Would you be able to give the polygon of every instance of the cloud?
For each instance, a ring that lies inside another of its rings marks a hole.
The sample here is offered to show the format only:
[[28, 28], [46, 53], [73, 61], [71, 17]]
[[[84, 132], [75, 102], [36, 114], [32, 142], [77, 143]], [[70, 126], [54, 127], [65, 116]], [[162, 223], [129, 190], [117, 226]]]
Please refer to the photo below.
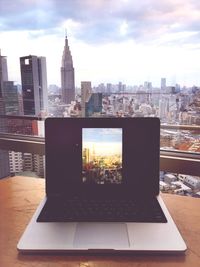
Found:
[[[14, 1], [0, 0], [0, 31], [26, 30], [31, 31], [32, 36], [36, 38], [39, 31], [46, 31], [55, 34], [56, 30], [63, 26], [65, 21], [70, 21], [80, 27], [69, 29], [74, 37], [89, 43], [102, 43], [129, 40], [133, 40], [136, 42], [154, 42], [160, 39], [161, 36], [176, 32], [200, 32], [200, 3], [196, 0], [165, 0], [161, 1], [153, 0], [145, 0], [141, 1], [133, 0], [84, 0], [86, 1], [78, 0], [28, 0], [16, 0]], [[190, 36], [182, 41], [184, 42], [192, 42], [194, 37]]]
[[116, 83], [120, 81], [131, 84], [139, 84], [146, 80], [158, 81], [162, 77], [170, 76], [178, 72], [185, 77], [191, 73], [190, 83], [199, 83], [198, 69], [199, 71], [200, 53], [196, 50], [200, 50], [199, 40], [200, 36], [200, 0], [144, 0], [140, 1], [136, 0], [13, 0], [0, 0], [0, 46], [3, 54], [8, 56], [9, 76], [14, 80], [20, 82], [19, 57], [31, 54], [46, 56], [47, 60], [48, 82], [60, 84], [60, 65], [64, 43], [65, 27], [69, 38], [69, 43], [74, 61], [76, 85], [80, 87], [80, 81], [91, 80], [93, 85], [102, 82], [111, 82]]

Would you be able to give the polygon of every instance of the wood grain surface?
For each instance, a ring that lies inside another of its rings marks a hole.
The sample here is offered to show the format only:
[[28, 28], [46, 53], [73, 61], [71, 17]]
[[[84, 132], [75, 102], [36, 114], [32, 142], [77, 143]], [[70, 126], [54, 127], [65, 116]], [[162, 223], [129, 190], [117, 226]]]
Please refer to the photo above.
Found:
[[162, 196], [185, 241], [187, 245], [188, 249], [184, 255], [140, 255], [136, 254], [130, 255], [69, 255], [65, 254], [25, 255], [18, 252], [16, 247], [19, 239], [32, 216], [37, 206], [45, 195], [45, 183], [44, 179], [33, 178], [29, 177], [12, 177], [0, 180], [0, 267], [31, 267], [35, 266], [42, 267], [76, 267], [115, 267], [113, 266], [124, 267], [134, 266], [141, 267], [158, 267], [167, 266], [171, 267], [182, 266], [200, 267], [200, 199], [164, 194]]

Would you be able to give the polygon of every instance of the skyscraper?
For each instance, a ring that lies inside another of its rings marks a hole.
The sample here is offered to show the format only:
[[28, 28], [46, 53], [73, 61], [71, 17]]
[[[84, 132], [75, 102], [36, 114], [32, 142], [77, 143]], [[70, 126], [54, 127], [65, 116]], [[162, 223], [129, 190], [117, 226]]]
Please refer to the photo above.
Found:
[[8, 76], [7, 65], [7, 61], [6, 57], [1, 55], [1, 48], [0, 50], [0, 115], [5, 114], [5, 110], [3, 98], [3, 83], [7, 81], [8, 81]]
[[162, 90], [166, 89], [166, 78], [161, 78], [161, 88]]
[[95, 117], [96, 116], [100, 116], [96, 114], [100, 114], [98, 113], [102, 112], [102, 93], [92, 93], [89, 99], [88, 100], [85, 104], [85, 117], [86, 117], [94, 116], [95, 113]]
[[3, 83], [4, 81], [8, 81], [8, 76], [7, 65], [7, 61], [6, 57], [1, 55], [1, 48], [0, 51], [0, 97], [2, 97], [2, 93]]
[[61, 81], [62, 99], [63, 103], [68, 104], [72, 103], [70, 102], [74, 100], [75, 100], [75, 89], [74, 74], [74, 70], [72, 57], [71, 52], [68, 43], [67, 35], [65, 39], [65, 44], [62, 58], [61, 71]]
[[18, 90], [16, 84], [15, 86], [13, 81], [4, 81], [3, 84], [3, 88], [2, 92], [4, 105], [5, 109], [5, 114], [8, 115], [19, 115], [19, 103]]
[[47, 111], [48, 98], [47, 91], [47, 81], [46, 62], [46, 58], [44, 57], [39, 57], [31, 55], [29, 56], [21, 57], [20, 60], [21, 75], [22, 87], [23, 102], [24, 110], [24, 115], [31, 115], [36, 116], [40, 115], [43, 111]]
[[[1, 49], [0, 52], [0, 115], [5, 115], [5, 107], [3, 97], [3, 84], [8, 81], [7, 62], [7, 61], [6, 57], [2, 56], [1, 55]], [[0, 178], [2, 178], [8, 176], [9, 176], [10, 172], [9, 163], [9, 156], [8, 151], [2, 150], [0, 150]], [[6, 130], [6, 126], [5, 121], [4, 119], [0, 119], [0, 133], [1, 131], [5, 132]]]
[[82, 81], [81, 84], [81, 105], [82, 113], [82, 117], [85, 117], [86, 113], [85, 106], [92, 94], [92, 90], [91, 83], [90, 81]]

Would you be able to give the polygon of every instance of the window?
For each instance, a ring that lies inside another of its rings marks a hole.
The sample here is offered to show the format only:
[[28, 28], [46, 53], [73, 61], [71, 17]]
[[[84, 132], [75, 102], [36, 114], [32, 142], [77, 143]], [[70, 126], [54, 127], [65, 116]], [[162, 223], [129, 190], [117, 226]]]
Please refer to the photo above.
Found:
[[[62, 117], [77, 117], [86, 116], [161, 117], [161, 169], [165, 171], [190, 173], [197, 175], [200, 162], [200, 82], [199, 77], [200, 61], [197, 42], [198, 32], [194, 26], [198, 19], [195, 14], [198, 9], [197, 3], [190, 4], [187, 0], [174, 3], [170, 1], [159, 3], [153, 0], [139, 3], [133, 0], [85, 1], [72, 1], [67, 5], [63, 5], [62, 1], [51, 0], [43, 1], [27, 1], [22, 4], [20, 0], [14, 2], [2, 0], [0, 4], [0, 111], [0, 149], [5, 149], [19, 153], [32, 153], [32, 158], [37, 158], [33, 155], [42, 155], [44, 146], [44, 119], [49, 116]], [[17, 159], [17, 154], [11, 157], [13, 152], [5, 153], [0, 153], [5, 160]], [[29, 146], [19, 145], [27, 142]], [[35, 150], [32, 145], [36, 146], [39, 152]], [[25, 155], [18, 155], [21, 159]], [[17, 39], [20, 45], [15, 44]]]

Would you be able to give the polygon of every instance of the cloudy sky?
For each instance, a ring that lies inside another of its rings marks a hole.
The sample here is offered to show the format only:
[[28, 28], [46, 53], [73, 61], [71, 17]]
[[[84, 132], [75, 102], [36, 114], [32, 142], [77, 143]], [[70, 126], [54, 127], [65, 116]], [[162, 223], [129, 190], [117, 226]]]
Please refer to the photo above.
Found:
[[60, 84], [60, 68], [66, 28], [75, 69], [76, 86], [80, 86], [80, 82], [90, 80], [94, 86], [102, 82], [117, 83], [121, 81], [127, 84], [142, 84], [146, 81], [152, 81], [154, 86], [160, 86], [160, 77], [166, 77], [168, 85], [179, 83], [183, 85], [200, 85], [200, 0], [194, 0], [79, 0], [0, 0], [0, 46], [2, 55], [7, 56], [8, 63], [9, 79], [20, 83], [19, 57], [28, 55], [47, 56], [48, 84]]
[[103, 156], [108, 155], [117, 155], [115, 154], [121, 155], [122, 153], [122, 129], [120, 128], [85, 128], [82, 130], [83, 146], [83, 150], [88, 147], [91, 151], [95, 150], [95, 154]]

